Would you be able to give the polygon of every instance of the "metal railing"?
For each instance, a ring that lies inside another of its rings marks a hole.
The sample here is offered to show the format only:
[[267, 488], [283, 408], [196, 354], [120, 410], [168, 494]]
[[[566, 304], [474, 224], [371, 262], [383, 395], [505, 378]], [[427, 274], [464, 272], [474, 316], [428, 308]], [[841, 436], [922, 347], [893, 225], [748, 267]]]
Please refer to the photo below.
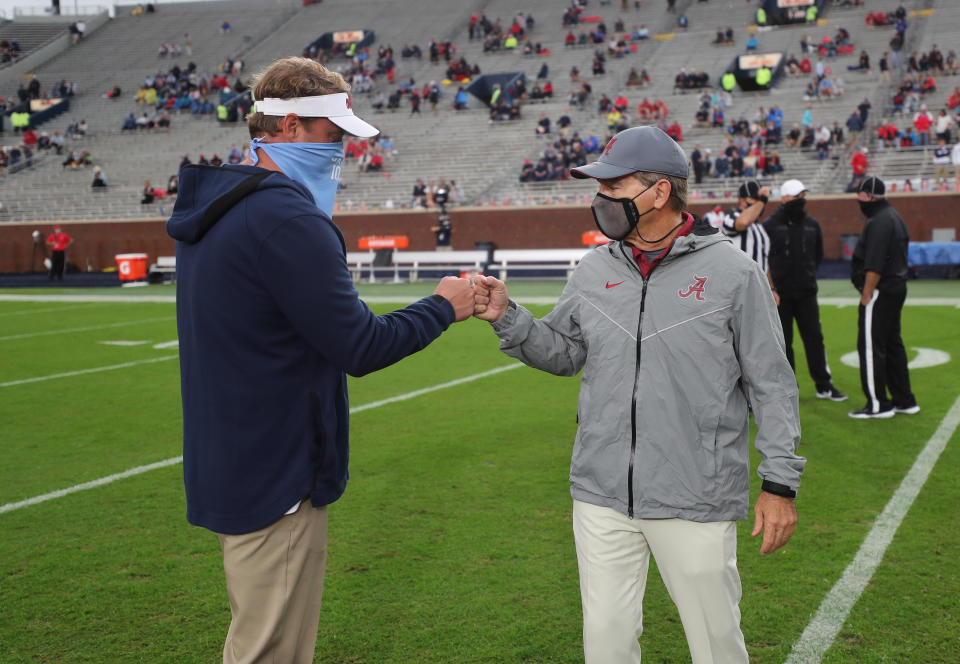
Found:
[[[98, 5], [79, 5], [75, 3], [71, 6], [64, 2], [60, 7], [59, 16], [92, 16], [96, 15], [109, 11], [109, 7]], [[37, 16], [52, 17], [58, 16], [53, 11], [51, 7], [15, 7], [13, 11], [14, 18]]]

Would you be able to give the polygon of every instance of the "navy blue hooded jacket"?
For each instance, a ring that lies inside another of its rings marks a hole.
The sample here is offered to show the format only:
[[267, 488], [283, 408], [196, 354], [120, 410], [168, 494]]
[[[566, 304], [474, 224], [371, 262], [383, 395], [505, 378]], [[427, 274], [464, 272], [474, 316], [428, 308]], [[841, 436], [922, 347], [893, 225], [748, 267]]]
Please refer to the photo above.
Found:
[[184, 425], [184, 474], [189, 522], [223, 534], [249, 533], [269, 525], [307, 495], [316, 507], [338, 500], [347, 483], [349, 413], [346, 374], [360, 376], [387, 366], [427, 346], [455, 320], [452, 305], [436, 294], [395, 312], [377, 317], [358, 297], [346, 264], [344, 240], [337, 226], [316, 207], [308, 190], [282, 173], [251, 166], [188, 166], [181, 170], [179, 196], [166, 230], [177, 240], [177, 309]]

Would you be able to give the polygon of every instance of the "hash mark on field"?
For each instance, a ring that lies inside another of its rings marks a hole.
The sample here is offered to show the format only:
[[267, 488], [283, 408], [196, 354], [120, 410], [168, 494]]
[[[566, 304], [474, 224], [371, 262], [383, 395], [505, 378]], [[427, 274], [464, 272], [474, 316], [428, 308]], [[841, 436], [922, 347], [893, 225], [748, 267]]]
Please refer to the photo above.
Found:
[[0, 341], [4, 341], [37, 337], [42, 336], [80, 332], [90, 331], [142, 324], [166, 321], [175, 320], [176, 316], [166, 316], [166, 317], [143, 319], [132, 321], [125, 321], [98, 325], [45, 331], [12, 335], [0, 337]]
[[[182, 456], [177, 456], [159, 462], [137, 467], [112, 475], [20, 501], [0, 505], [0, 514], [68, 495], [76, 492], [101, 486], [123, 479], [182, 462]], [[393, 397], [361, 405], [350, 409], [350, 415], [390, 404], [411, 399], [426, 394], [491, 376], [524, 366], [519, 362], [436, 385]], [[172, 356], [146, 361], [153, 362], [179, 357]], [[109, 368], [118, 368], [145, 362], [135, 362]], [[8, 384], [0, 384], [1, 387]]]
[[139, 365], [159, 362], [178, 358], [178, 355], [172, 355], [144, 360], [128, 362], [119, 364], [56, 374], [31, 378], [17, 380], [0, 383], [0, 388], [45, 381], [60, 378], [69, 377], [120, 369], [127, 368]]
[[819, 664], [824, 653], [830, 648], [853, 607], [865, 589], [906, 514], [922, 488], [948, 442], [960, 424], [960, 397], [959, 395], [935, 432], [918, 456], [915, 462], [877, 520], [844, 573], [822, 602], [818, 611], [794, 646], [785, 664]]

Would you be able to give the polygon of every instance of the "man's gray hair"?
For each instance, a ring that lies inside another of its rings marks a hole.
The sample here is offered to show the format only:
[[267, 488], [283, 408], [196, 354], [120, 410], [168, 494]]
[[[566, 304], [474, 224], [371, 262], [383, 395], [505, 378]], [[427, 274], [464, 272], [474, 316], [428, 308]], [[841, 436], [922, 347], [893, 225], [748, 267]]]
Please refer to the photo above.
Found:
[[688, 201], [688, 194], [687, 179], [663, 174], [638, 171], [633, 173], [634, 178], [635, 177], [646, 186], [652, 186], [659, 180], [664, 179], [671, 185], [671, 191], [670, 195], [674, 199], [671, 204], [674, 210], [681, 211], [687, 207]]

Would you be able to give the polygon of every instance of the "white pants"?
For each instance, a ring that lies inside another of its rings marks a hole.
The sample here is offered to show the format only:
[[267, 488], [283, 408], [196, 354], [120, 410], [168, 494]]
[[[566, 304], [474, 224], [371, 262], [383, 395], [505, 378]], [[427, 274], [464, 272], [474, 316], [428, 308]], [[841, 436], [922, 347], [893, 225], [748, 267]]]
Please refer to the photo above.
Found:
[[694, 664], [739, 664], [749, 662], [740, 625], [741, 586], [736, 566], [736, 523], [732, 521], [704, 523], [675, 519], [631, 519], [612, 509], [574, 500], [573, 524], [578, 560], [584, 625], [583, 634], [586, 664], [640, 664], [642, 655], [638, 640], [642, 630], [642, 606], [650, 554], [654, 556], [667, 589], [679, 612]]

